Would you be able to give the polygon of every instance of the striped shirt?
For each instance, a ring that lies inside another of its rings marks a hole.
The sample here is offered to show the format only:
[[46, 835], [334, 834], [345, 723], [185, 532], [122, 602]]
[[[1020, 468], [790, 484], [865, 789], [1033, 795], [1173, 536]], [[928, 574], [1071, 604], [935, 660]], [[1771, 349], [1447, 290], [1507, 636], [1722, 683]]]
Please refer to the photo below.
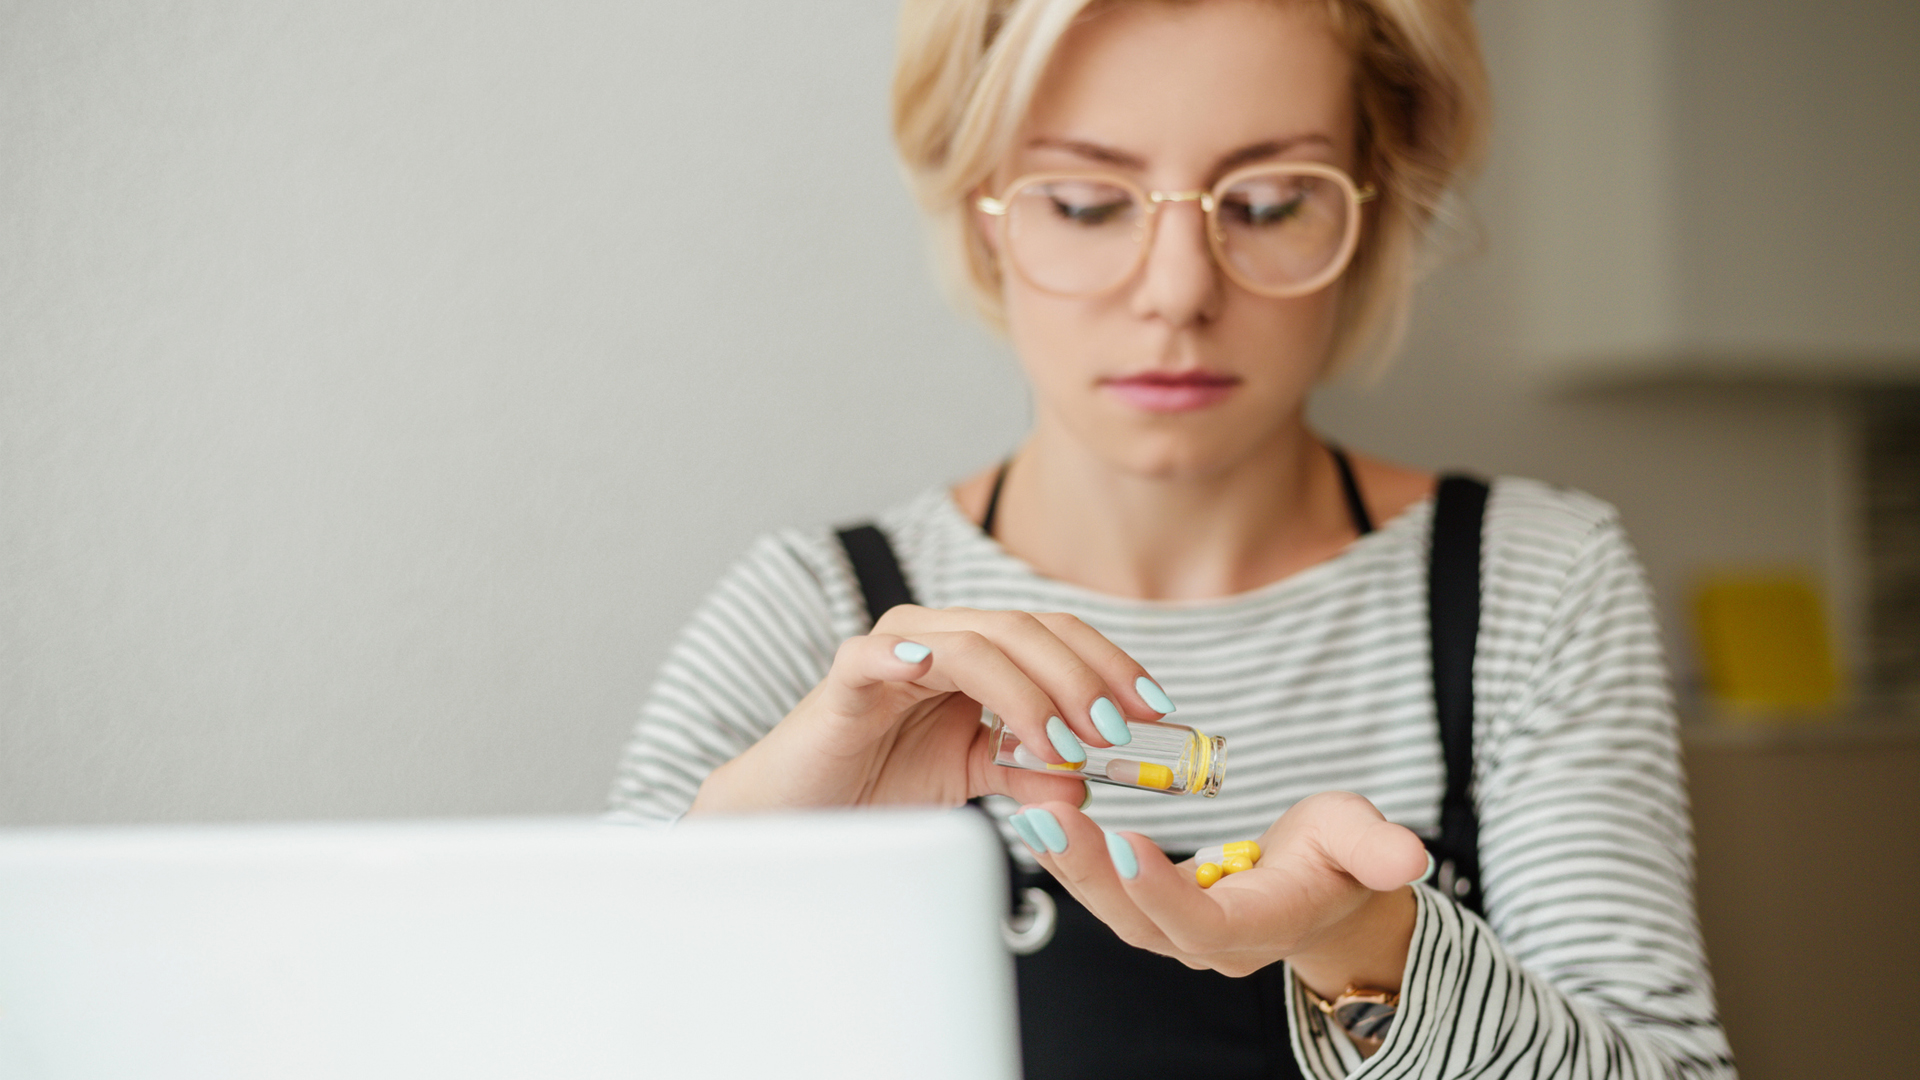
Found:
[[[1475, 661], [1475, 798], [1479, 813], [1484, 921], [1427, 886], [1416, 887], [1418, 918], [1399, 1011], [1385, 1047], [1366, 1061], [1289, 984], [1294, 1051], [1308, 1077], [1577, 1077], [1732, 1076], [1731, 1056], [1718, 1022], [1692, 901], [1690, 828], [1671, 702], [1645, 578], [1610, 507], [1587, 496], [1520, 479], [1495, 482], [1484, 526], [1481, 623]], [[1119, 599], [1040, 575], [996, 545], [936, 489], [881, 516], [915, 596], [924, 606], [1073, 612], [1138, 660], [1180, 705], [1177, 720], [1227, 740], [1229, 770], [1218, 798], [1183, 798], [1095, 784], [1089, 813], [1107, 829], [1138, 831], [1173, 851], [1259, 835], [1291, 804], [1320, 790], [1358, 791], [1390, 818], [1427, 837], [1436, 834], [1445, 773], [1431, 692], [1426, 589], [1431, 500], [1418, 503], [1327, 561], [1251, 592], [1203, 602]], [[858, 584], [831, 530], [788, 530], [762, 540], [717, 585], [675, 644], [646, 703], [616, 780], [612, 806], [624, 818], [668, 822], [685, 812], [705, 776], [763, 735], [826, 675], [839, 642], [869, 627]]]

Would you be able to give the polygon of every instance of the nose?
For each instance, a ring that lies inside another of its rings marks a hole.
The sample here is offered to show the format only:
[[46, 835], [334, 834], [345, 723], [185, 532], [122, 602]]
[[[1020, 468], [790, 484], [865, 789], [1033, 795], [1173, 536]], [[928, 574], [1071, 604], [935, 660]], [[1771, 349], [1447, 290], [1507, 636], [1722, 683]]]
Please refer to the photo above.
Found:
[[1162, 319], [1176, 328], [1210, 320], [1217, 312], [1224, 293], [1222, 276], [1206, 238], [1206, 217], [1197, 198], [1160, 202], [1154, 215], [1147, 256], [1131, 302], [1135, 316]]

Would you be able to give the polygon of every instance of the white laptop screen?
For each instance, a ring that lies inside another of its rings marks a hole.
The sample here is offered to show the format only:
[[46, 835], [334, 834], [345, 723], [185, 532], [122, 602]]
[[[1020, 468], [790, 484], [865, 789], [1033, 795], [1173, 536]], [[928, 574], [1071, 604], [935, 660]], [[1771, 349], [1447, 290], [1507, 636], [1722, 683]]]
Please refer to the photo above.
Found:
[[1018, 1072], [1011, 966], [997, 929], [1006, 898], [1000, 842], [977, 815], [961, 813], [840, 813], [688, 822], [664, 832], [588, 821], [74, 830], [0, 832], [0, 1076], [21, 1080], [115, 1077], [719, 1077], [1013, 1078]]

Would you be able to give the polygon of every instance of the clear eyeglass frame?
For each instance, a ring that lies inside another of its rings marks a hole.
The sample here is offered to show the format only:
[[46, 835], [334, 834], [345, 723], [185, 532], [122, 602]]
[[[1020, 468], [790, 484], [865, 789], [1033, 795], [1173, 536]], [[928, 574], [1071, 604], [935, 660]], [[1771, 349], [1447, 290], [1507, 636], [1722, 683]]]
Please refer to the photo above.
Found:
[[[1128, 192], [1148, 215], [1139, 230], [1133, 261], [1109, 284], [1086, 290], [1064, 291], [1037, 280], [1012, 257], [1005, 260], [1024, 281], [1040, 291], [1064, 297], [1090, 297], [1114, 291], [1134, 278], [1146, 261], [1158, 229], [1159, 209], [1167, 203], [1197, 202], [1204, 215], [1209, 248], [1217, 266], [1237, 285], [1256, 295], [1279, 299], [1303, 297], [1327, 286], [1346, 269], [1358, 244], [1361, 205], [1379, 197], [1373, 184], [1358, 185], [1340, 168], [1311, 161], [1255, 165], [1229, 173], [1208, 190], [1172, 191], [1149, 190], [1119, 175], [1094, 172], [1047, 172], [1024, 175], [1010, 182], [1000, 197], [980, 196], [975, 205], [982, 212], [997, 218], [1001, 252], [1011, 252], [1010, 221], [1014, 198], [1026, 187], [1047, 182], [1079, 181], [1109, 184]], [[1253, 280], [1239, 270], [1225, 248], [1227, 242], [1217, 215], [1226, 191], [1249, 180], [1268, 176], [1312, 176], [1332, 182], [1346, 197], [1345, 232], [1332, 258], [1322, 271], [1299, 282], [1273, 286]]]

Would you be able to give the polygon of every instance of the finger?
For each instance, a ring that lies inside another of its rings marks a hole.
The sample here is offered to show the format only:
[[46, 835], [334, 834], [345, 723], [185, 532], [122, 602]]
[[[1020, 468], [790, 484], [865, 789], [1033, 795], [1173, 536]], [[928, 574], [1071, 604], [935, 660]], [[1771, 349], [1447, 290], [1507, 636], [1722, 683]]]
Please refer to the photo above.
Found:
[[[1116, 849], [1097, 823], [1069, 804], [1051, 802], [1022, 808], [1043, 840], [1058, 840], [1064, 843], [1046, 843], [1049, 850], [1038, 859], [1085, 907], [1131, 945], [1168, 955], [1178, 951], [1156, 924], [1132, 899], [1121, 877], [1121, 869], [1132, 869], [1137, 878], [1152, 873], [1175, 874], [1166, 858], [1149, 840], [1118, 834], [1126, 852], [1116, 860]], [[1057, 829], [1049, 836], [1048, 822], [1057, 823]], [[1132, 866], [1126, 865], [1126, 855], [1132, 855]]]
[[1173, 863], [1150, 841], [1133, 833], [1116, 833], [1114, 838], [1126, 847], [1124, 852], [1116, 850], [1116, 863], [1131, 855], [1139, 870], [1131, 877], [1117, 877], [1133, 909], [1153, 928], [1148, 932], [1165, 940], [1171, 950], [1190, 956], [1202, 957], [1233, 949], [1242, 944], [1233, 928], [1246, 922], [1243, 899], [1216, 885], [1213, 894], [1198, 887], [1191, 869]]
[[932, 668], [932, 650], [925, 644], [894, 635], [870, 634], [846, 639], [840, 646], [822, 688], [821, 705], [842, 716], [853, 718], [867, 717], [873, 714], [889, 684], [911, 684]]
[[1178, 710], [1165, 691], [1138, 662], [1098, 631], [1073, 615], [1062, 613], [1036, 613], [1035, 617], [1091, 667], [1115, 693], [1114, 700], [1126, 715], [1142, 719], [1157, 720]]
[[[919, 614], [903, 615], [896, 625], [919, 637], [923, 625], [932, 630], [955, 628], [970, 630], [988, 639], [1056, 705], [1056, 714], [1076, 741], [1100, 747], [1123, 745], [1132, 740], [1116, 697], [1131, 701], [1136, 694], [1121, 695], [1100, 673], [1035, 615], [1019, 611], [979, 611], [968, 609], [923, 610]], [[1057, 745], [1061, 740], [1057, 731], [1053, 740]]]
[[932, 649], [932, 665], [916, 681], [918, 685], [937, 692], [959, 692], [1004, 719], [1025, 748], [1050, 764], [1077, 764], [1086, 761], [1085, 746], [1059, 714], [1064, 710], [989, 638], [971, 629], [954, 631], [915, 632], [912, 639]]

